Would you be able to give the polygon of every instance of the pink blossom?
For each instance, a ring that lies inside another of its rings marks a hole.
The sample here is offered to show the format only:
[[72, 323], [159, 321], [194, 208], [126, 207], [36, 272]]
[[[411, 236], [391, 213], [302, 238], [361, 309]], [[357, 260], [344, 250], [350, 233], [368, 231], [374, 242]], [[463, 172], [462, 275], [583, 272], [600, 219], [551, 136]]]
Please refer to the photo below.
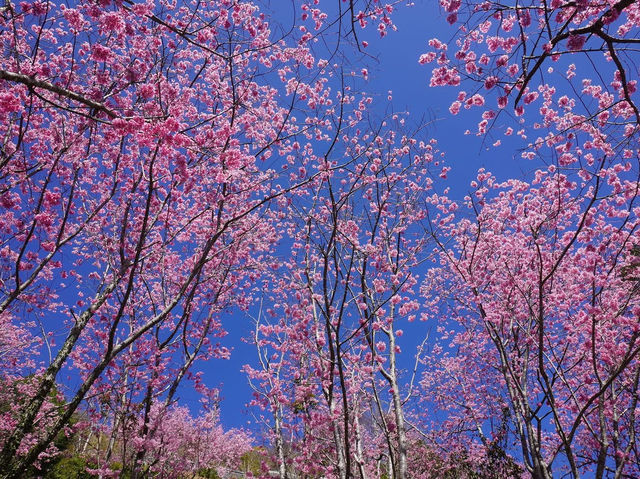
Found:
[[21, 108], [21, 104], [20, 99], [13, 94], [9, 92], [0, 92], [0, 113], [4, 114], [18, 112]]
[[572, 51], [576, 51], [582, 49], [586, 41], [586, 36], [582, 35], [570, 35], [567, 41], [567, 48]]
[[419, 64], [424, 64], [432, 62], [436, 58], [436, 54], [434, 52], [430, 52], [428, 53], [422, 54], [419, 59]]
[[485, 89], [489, 90], [493, 88], [498, 82], [498, 78], [495, 76], [489, 76], [485, 81], [484, 85]]
[[95, 61], [102, 62], [107, 61], [110, 57], [112, 52], [109, 48], [99, 44], [95, 44], [92, 48], [92, 57]]

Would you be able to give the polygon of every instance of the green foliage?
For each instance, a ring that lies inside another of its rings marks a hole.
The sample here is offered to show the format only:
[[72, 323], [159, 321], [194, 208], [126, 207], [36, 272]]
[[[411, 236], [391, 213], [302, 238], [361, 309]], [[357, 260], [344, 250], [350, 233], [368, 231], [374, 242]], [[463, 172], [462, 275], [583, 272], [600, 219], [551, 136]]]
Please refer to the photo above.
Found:
[[[259, 476], [261, 472], [261, 465], [267, 456], [266, 452], [263, 448], [257, 447], [242, 455], [240, 459], [239, 469], [244, 473], [250, 473], [254, 476]], [[201, 468], [197, 473], [197, 479], [221, 479], [215, 468]]]
[[69, 457], [62, 457], [51, 467], [49, 471], [44, 477], [47, 479], [90, 479], [93, 477], [85, 471], [88, 465], [85, 459], [78, 456], [71, 456]]
[[262, 461], [264, 460], [265, 455], [265, 451], [261, 448], [257, 447], [247, 452], [241, 456], [241, 470], [244, 472], [250, 472], [254, 475], [260, 475]]
[[198, 470], [196, 478], [200, 479], [221, 479], [217, 472], [214, 468], [205, 468]]

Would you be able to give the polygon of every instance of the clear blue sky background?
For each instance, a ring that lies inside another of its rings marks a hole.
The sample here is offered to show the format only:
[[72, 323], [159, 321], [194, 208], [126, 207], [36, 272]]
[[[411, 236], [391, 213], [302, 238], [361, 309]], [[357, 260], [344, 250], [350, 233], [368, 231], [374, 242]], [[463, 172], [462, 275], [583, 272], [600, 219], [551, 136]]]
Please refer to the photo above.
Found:
[[[464, 110], [455, 117], [447, 111], [458, 90], [454, 88], [432, 88], [428, 87], [432, 65], [419, 65], [418, 57], [428, 49], [427, 41], [435, 36], [448, 41], [456, 31], [446, 21], [436, 0], [416, 0], [416, 6], [399, 8], [392, 17], [399, 31], [391, 32], [381, 40], [373, 24], [360, 34], [360, 40], [366, 40], [370, 45], [364, 50], [376, 59], [355, 60], [358, 70], [363, 60], [369, 71], [369, 79], [363, 88], [380, 101], [374, 103], [374, 109], [382, 110], [387, 107], [387, 91], [393, 90], [393, 105], [395, 112], [408, 111], [412, 122], [431, 121], [427, 135], [438, 140], [439, 148], [446, 153], [446, 164], [452, 168], [448, 180], [452, 198], [460, 199], [467, 193], [469, 182], [475, 178], [478, 169], [483, 167], [492, 172], [501, 180], [511, 177], [524, 177], [537, 166], [520, 158], [516, 148], [523, 146], [513, 139], [509, 141], [498, 133], [490, 141], [473, 135], [464, 135], [465, 130], [475, 131], [482, 109]], [[199, 366], [205, 371], [205, 383], [211, 387], [222, 386], [221, 418], [226, 427], [247, 427], [250, 420], [246, 405], [251, 399], [251, 391], [241, 370], [243, 365], [256, 360], [255, 350], [250, 346], [241, 342], [238, 338], [250, 335], [253, 323], [243, 313], [237, 312], [224, 318], [223, 323], [230, 334], [221, 341], [233, 350], [230, 360], [214, 360]], [[277, 12], [290, 20], [290, 3], [282, 1], [283, 10]], [[189, 402], [196, 397], [184, 388], [180, 402]], [[414, 354], [403, 345], [405, 360], [412, 361]], [[499, 137], [504, 144], [498, 148], [486, 147]], [[425, 328], [420, 340], [426, 334], [428, 326], [423, 323], [415, 323], [414, 327]], [[337, 0], [324, 0], [321, 5]]]

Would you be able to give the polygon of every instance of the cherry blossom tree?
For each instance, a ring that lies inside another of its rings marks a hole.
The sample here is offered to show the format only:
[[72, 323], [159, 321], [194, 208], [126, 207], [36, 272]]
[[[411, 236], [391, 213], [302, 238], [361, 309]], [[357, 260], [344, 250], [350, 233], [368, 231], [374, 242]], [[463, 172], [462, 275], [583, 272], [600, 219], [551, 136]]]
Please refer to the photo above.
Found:
[[[239, 470], [242, 455], [252, 449], [252, 437], [245, 431], [232, 429], [225, 432], [219, 422], [217, 409], [206, 409], [202, 415], [193, 417], [186, 407], [175, 407], [165, 408], [162, 404], [154, 407], [148, 415], [143, 412], [133, 420], [139, 422], [131, 430], [123, 428], [116, 434], [118, 444], [129, 443], [129, 449], [124, 448], [114, 455], [117, 471], [107, 465], [91, 468], [89, 472], [104, 477], [111, 477], [124, 472], [134, 477], [142, 477], [155, 476], [175, 478], [184, 477], [196, 477], [198, 471], [206, 469], [214, 470], [221, 474], [229, 470]], [[145, 467], [140, 467], [137, 456], [140, 451], [144, 451]], [[153, 431], [152, 435], [136, 435], [150, 425], [148, 429]], [[87, 454], [93, 463], [100, 465], [100, 459]]]
[[[421, 63], [436, 62], [430, 81], [431, 86], [456, 86], [459, 91], [449, 110], [455, 115], [463, 109], [480, 108], [484, 110], [477, 129], [478, 135], [493, 134], [493, 145], [501, 144], [499, 133], [520, 136], [523, 159], [538, 159], [562, 168], [586, 168], [596, 172], [601, 157], [606, 155], [608, 163], [623, 163], [629, 159], [637, 160], [638, 125], [640, 118], [637, 102], [637, 83], [638, 3], [629, 0], [613, 1], [524, 1], [510, 5], [489, 1], [442, 0], [440, 4], [448, 15], [447, 20], [457, 29], [452, 42], [430, 39], [430, 50], [419, 58]], [[511, 111], [515, 121], [508, 121]]]
[[[204, 469], [234, 467], [253, 444], [248, 432], [222, 429], [216, 406], [195, 414], [177, 402], [186, 383], [207, 399], [216, 395], [197, 368], [201, 361], [227, 358], [225, 321], [231, 311], [253, 316], [257, 360], [245, 367], [280, 477], [523, 477], [628, 477], [640, 474], [637, 430], [640, 336], [637, 269], [639, 212], [637, 71], [640, 6], [631, 0], [532, 0], [515, 2], [440, 0], [455, 33], [451, 42], [432, 39], [420, 63], [435, 63], [430, 86], [455, 86], [451, 114], [482, 108], [476, 133], [499, 149], [503, 133], [535, 171], [528, 179], [500, 181], [482, 169], [462, 203], [433, 190], [436, 176], [445, 185], [448, 169], [435, 145], [391, 107], [377, 121], [373, 97], [359, 91], [369, 71], [350, 72], [339, 63], [346, 51], [365, 57], [361, 29], [373, 28], [382, 38], [395, 28], [391, 17], [403, 1], [291, 1], [292, 25], [277, 20], [253, 0], [117, 0], [84, 0], [60, 4], [41, 0], [6, 4], [0, 10], [0, 412], [0, 478], [16, 478], [56, 457], [56, 439], [79, 432], [74, 420], [81, 410], [94, 424], [82, 431], [80, 450], [97, 476], [178, 477]], [[425, 320], [414, 356], [415, 339], [402, 336], [416, 317]]]
[[[619, 193], [612, 193], [607, 185], [619, 185], [616, 168], [602, 169], [599, 178], [585, 178], [580, 185], [552, 168], [538, 171], [532, 184], [511, 180], [499, 185], [489, 173], [479, 173], [475, 194], [467, 198], [466, 206], [476, 214], [473, 218], [450, 223], [447, 228], [451, 245], [441, 245], [443, 267], [432, 271], [424, 289], [434, 309], [430, 314], [459, 325], [441, 336], [442, 349], [436, 349], [441, 369], [436, 378], [425, 376], [425, 387], [445, 402], [449, 397], [449, 420], [467, 434], [473, 434], [485, 447], [495, 440], [499, 431], [487, 431], [498, 416], [492, 408], [504, 409], [512, 426], [500, 434], [512, 434], [513, 454], [519, 455], [532, 478], [551, 478], [554, 470], [572, 477], [624, 477], [637, 474], [636, 413], [640, 367], [638, 357], [639, 308], [636, 283], [627, 279], [625, 269], [632, 259], [631, 251], [638, 242], [637, 182], [623, 182]], [[447, 201], [438, 200], [445, 209]]]
[[[517, 136], [509, 144], [521, 148], [523, 159], [546, 165], [525, 181], [512, 180], [500, 186], [491, 174], [481, 171], [466, 202], [468, 213], [457, 211], [455, 222], [450, 214], [458, 205], [442, 197], [435, 201], [441, 212], [429, 231], [439, 239], [444, 267], [431, 272], [433, 289], [430, 316], [443, 321], [433, 353], [433, 370], [422, 383], [441, 405], [456, 404], [447, 413], [448, 427], [463, 433], [463, 449], [472, 450], [471, 435], [486, 448], [499, 438], [518, 445], [519, 452], [511, 451], [534, 477], [551, 477], [552, 471], [562, 470], [570, 476], [621, 477], [633, 473], [637, 400], [636, 289], [632, 281], [625, 281], [625, 264], [631, 261], [636, 243], [638, 172], [638, 111], [636, 95], [638, 8], [637, 2], [535, 1], [508, 5], [495, 2], [445, 1], [440, 2], [456, 32], [452, 41], [429, 40], [430, 50], [420, 58], [420, 63], [436, 62], [430, 86], [455, 86], [459, 91], [449, 110], [456, 116], [464, 109], [483, 108], [476, 133], [501, 145], [498, 133]], [[502, 408], [511, 427], [498, 426]], [[470, 212], [473, 219], [461, 219]]]
[[[250, 299], [243, 291], [254, 281], [278, 235], [274, 216], [265, 215], [265, 205], [311, 180], [301, 174], [290, 181], [279, 173], [302, 131], [322, 140], [329, 125], [322, 117], [331, 106], [323, 73], [326, 62], [318, 64], [309, 49], [313, 34], [276, 38], [256, 4], [221, 0], [205, 5], [200, 2], [79, 2], [72, 7], [44, 1], [5, 5], [0, 16], [0, 36], [5, 54], [0, 62], [0, 120], [2, 131], [2, 233], [0, 317], [19, 331], [33, 331], [50, 348], [51, 357], [35, 361], [38, 380], [27, 401], [17, 406], [17, 419], [3, 438], [0, 465], [4, 477], [14, 477], [43, 453], [87, 397], [110, 385], [122, 399], [128, 387], [140, 387], [134, 375], [141, 373], [153, 391], [143, 401], [147, 410], [164, 387], [170, 397], [197, 357], [212, 355], [211, 338], [219, 329], [219, 317], [227, 307], [246, 308]], [[81, 379], [77, 387], [65, 391], [67, 402], [24, 455], [17, 456], [62, 371], [75, 368]], [[170, 364], [177, 377], [170, 385], [157, 380]]]
[[[296, 461], [303, 472], [327, 474], [337, 477], [376, 477], [381, 457], [386, 457], [384, 468], [391, 477], [408, 477], [406, 428], [403, 406], [412, 389], [402, 380], [398, 357], [401, 353], [402, 321], [411, 321], [419, 304], [413, 290], [425, 242], [419, 222], [425, 215], [422, 201], [433, 184], [432, 171], [441, 172], [440, 156], [434, 144], [418, 141], [419, 131], [401, 135], [403, 119], [398, 115], [383, 121], [379, 128], [367, 129], [360, 122], [362, 108], [370, 99], [347, 95], [342, 103], [356, 105], [355, 112], [345, 116], [345, 124], [337, 134], [338, 140], [325, 157], [333, 169], [292, 197], [290, 211], [291, 259], [286, 262], [284, 272], [275, 273], [273, 285], [264, 289], [275, 292], [257, 323], [254, 339], [260, 357], [259, 368], [246, 367], [257, 393], [256, 402], [272, 413], [281, 477], [287, 477], [288, 467], [282, 448], [285, 428], [292, 431], [301, 446], [288, 461]], [[288, 426], [283, 409], [293, 410], [293, 418]], [[309, 467], [325, 466], [312, 472]]]

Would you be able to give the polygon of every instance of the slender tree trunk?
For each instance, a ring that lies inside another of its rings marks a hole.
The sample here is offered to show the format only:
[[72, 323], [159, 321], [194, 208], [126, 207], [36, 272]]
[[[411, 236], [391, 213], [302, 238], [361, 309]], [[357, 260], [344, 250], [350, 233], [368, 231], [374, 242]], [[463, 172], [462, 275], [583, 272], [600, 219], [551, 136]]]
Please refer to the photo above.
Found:
[[[149, 382], [144, 400], [145, 409], [144, 410], [144, 420], [141, 435], [142, 438], [146, 438], [146, 436], [150, 434], [149, 421], [150, 423], [150, 414], [153, 401], [153, 390], [151, 384], [151, 382], [157, 378], [157, 374], [154, 373], [152, 381]], [[141, 449], [135, 455], [132, 474], [132, 479], [140, 479], [146, 475], [143, 466], [146, 454], [146, 449]], [[156, 359], [156, 366], [158, 366], [159, 359]]]
[[397, 377], [396, 354], [396, 347], [393, 323], [389, 326], [389, 347], [390, 345], [389, 358], [390, 370], [388, 379], [391, 386], [394, 414], [396, 424], [397, 442], [398, 451], [397, 458], [398, 469], [397, 474], [397, 479], [406, 479], [407, 475], [407, 455], [406, 434], [402, 404]]
[[356, 412], [354, 418], [354, 435], [355, 439], [356, 459], [361, 479], [367, 479], [366, 469], [365, 468], [364, 453], [363, 453], [361, 436], [359, 416]]
[[277, 405], [276, 410], [274, 415], [276, 448], [278, 457], [279, 464], [278, 467], [279, 479], [288, 479], [287, 473], [286, 462], [283, 439], [282, 430], [282, 409], [280, 405]]
[[329, 413], [331, 417], [331, 423], [333, 439], [335, 448], [336, 462], [336, 477], [340, 479], [344, 479], [346, 478], [343, 442], [340, 430], [340, 421], [336, 419], [335, 414], [336, 407], [335, 404], [335, 399], [333, 395], [333, 391], [325, 389], [324, 394], [328, 401]]

